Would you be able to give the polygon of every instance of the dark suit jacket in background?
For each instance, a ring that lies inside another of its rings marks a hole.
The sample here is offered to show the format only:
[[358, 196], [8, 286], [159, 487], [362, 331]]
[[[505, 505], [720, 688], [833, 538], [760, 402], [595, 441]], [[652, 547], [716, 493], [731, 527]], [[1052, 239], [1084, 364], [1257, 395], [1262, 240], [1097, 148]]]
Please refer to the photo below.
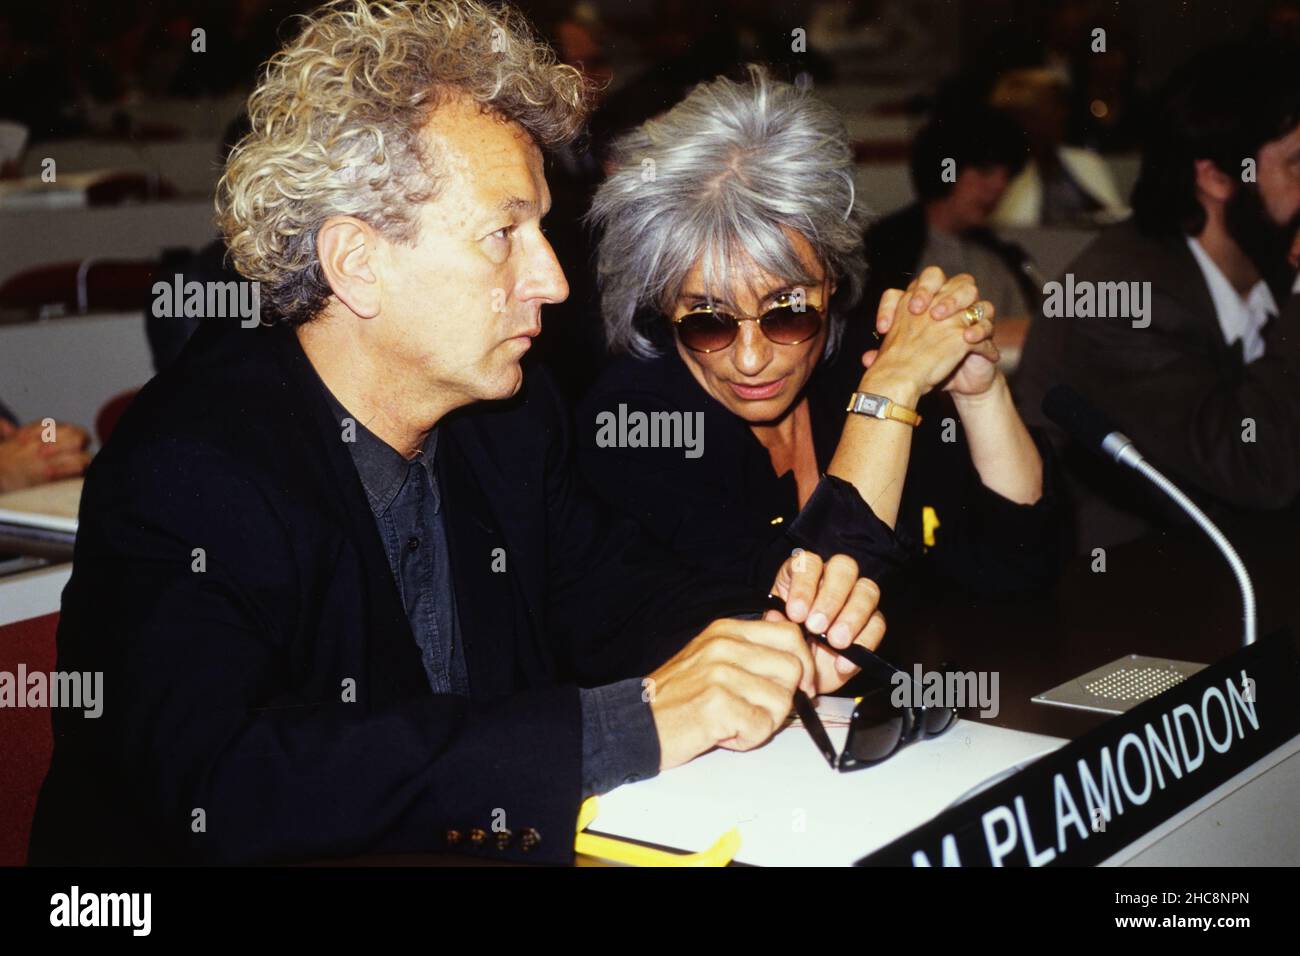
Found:
[[[312, 368], [291, 330], [204, 323], [173, 367], [145, 387], [87, 473], [72, 577], [64, 593], [58, 637], [58, 669], [104, 672], [103, 716], [86, 720], [79, 711], [54, 711], [54, 758], [39, 800], [29, 855], [33, 863], [194, 861], [220, 863], [284, 861], [368, 853], [457, 849], [503, 858], [558, 862], [571, 859], [580, 792], [581, 730], [578, 688], [647, 673], [713, 618], [754, 606], [746, 590], [710, 581], [643, 543], [629, 523], [616, 523], [574, 489], [565, 419], [549, 381], [531, 375], [515, 400], [467, 408], [442, 422], [437, 460], [472, 697], [432, 695], [364, 491]], [[499, 851], [491, 825], [502, 810], [514, 838]], [[473, 827], [491, 835], [479, 852], [464, 838]], [[541, 843], [526, 854], [519, 836], [531, 827]], [[195, 810], [203, 811], [205, 831], [194, 832]]]
[[[1037, 318], [1032, 324], [1016, 379], [1017, 395], [1025, 421], [1043, 425], [1059, 447], [1066, 448], [1066, 437], [1044, 418], [1040, 402], [1055, 382], [1067, 382], [1106, 413], [1152, 462], [1193, 496], [1213, 515], [1240, 509], [1282, 508], [1300, 492], [1300, 295], [1278, 300], [1282, 314], [1264, 327], [1265, 356], [1245, 365], [1239, 342], [1226, 345], [1205, 279], [1183, 237], [1145, 237], [1131, 221], [1107, 228], [1066, 270], [1078, 282], [1150, 281], [1152, 285], [1151, 325], [1134, 329], [1129, 318]], [[1072, 447], [1065, 454], [1076, 511], [1076, 545], [1081, 552], [1117, 544], [1182, 519], [1159, 493], [1138, 477]], [[1255, 442], [1243, 442], [1244, 418], [1255, 421]]]

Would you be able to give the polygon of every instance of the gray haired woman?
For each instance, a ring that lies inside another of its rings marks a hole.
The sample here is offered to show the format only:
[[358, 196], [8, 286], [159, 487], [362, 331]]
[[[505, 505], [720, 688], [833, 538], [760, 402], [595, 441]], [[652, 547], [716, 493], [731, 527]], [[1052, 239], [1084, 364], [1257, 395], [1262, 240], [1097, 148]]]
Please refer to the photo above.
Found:
[[[926, 268], [908, 288], [885, 293], [873, 324], [858, 306], [867, 265], [861, 253], [865, 206], [855, 194], [848, 136], [839, 114], [810, 94], [751, 67], [746, 83], [720, 78], [697, 86], [680, 104], [615, 141], [612, 173], [598, 191], [589, 218], [599, 232], [597, 271], [606, 339], [617, 356], [582, 403], [578, 421], [581, 465], [588, 479], [609, 502], [639, 518], [653, 534], [696, 563], [766, 582], [782, 559], [783, 524], [813, 553], [853, 555], [864, 576], [883, 583], [919, 559], [946, 581], [984, 592], [1012, 592], [1045, 584], [1059, 565], [1061, 521], [1041, 450], [1015, 409], [992, 339], [994, 305], [979, 299], [975, 279]], [[697, 449], [682, 449], [679, 438], [692, 426], [700, 429]], [[824, 623], [814, 606], [807, 621], [813, 629]]]

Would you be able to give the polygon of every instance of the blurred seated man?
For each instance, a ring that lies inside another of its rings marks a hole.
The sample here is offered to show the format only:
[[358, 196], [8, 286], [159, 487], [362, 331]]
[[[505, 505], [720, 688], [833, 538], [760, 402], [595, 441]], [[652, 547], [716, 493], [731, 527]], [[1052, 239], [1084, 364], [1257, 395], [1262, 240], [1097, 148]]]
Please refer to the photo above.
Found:
[[39, 420], [20, 426], [12, 413], [0, 402], [0, 493], [17, 490], [81, 475], [91, 460], [90, 454], [85, 450], [89, 442], [89, 435], [85, 430], [73, 424]]
[[566, 415], [549, 380], [521, 367], [541, 324], [542, 307], [564, 299], [568, 287], [540, 224], [550, 205], [541, 147], [568, 142], [583, 123], [585, 89], [578, 71], [559, 64], [514, 11], [468, 0], [336, 1], [316, 11], [270, 63], [250, 101], [252, 131], [233, 152], [218, 187], [218, 220], [240, 274], [262, 283], [266, 325], [205, 321], [177, 361], [143, 388], [90, 472], [57, 638], [59, 670], [102, 672], [111, 699], [96, 720], [71, 710], [54, 711], [54, 753], [31, 833], [31, 862], [255, 862], [439, 850], [534, 862], [569, 862], [582, 798], [683, 763], [712, 748], [753, 749], [783, 724], [797, 688], [811, 694], [838, 689], [852, 672], [774, 611], [750, 620], [773, 588], [795, 621], [822, 614], [871, 648], [884, 636], [873, 593], [852, 559], [807, 547], [760, 584], [700, 572], [655, 547], [581, 493], [572, 468]]
[[996, 304], [999, 312], [994, 338], [1002, 357], [1003, 370], [1014, 368], [1030, 317], [1036, 312], [1041, 286], [1028, 254], [1016, 244], [1001, 240], [988, 226], [990, 214], [998, 204], [1010, 180], [1024, 168], [1028, 148], [1022, 130], [1008, 115], [987, 107], [973, 105], [965, 109], [954, 108], [934, 117], [918, 132], [912, 146], [909, 172], [918, 201], [871, 224], [865, 239], [866, 258], [869, 264], [867, 302], [875, 304], [888, 288], [906, 288], [926, 265], [935, 265], [948, 275], [969, 274], [977, 277], [982, 295]]
[[1012, 181], [992, 215], [992, 224], [1003, 227], [1052, 226], [1085, 227], [1117, 221], [1127, 210], [1105, 159], [1093, 150], [1064, 143], [1070, 111], [1066, 79], [1049, 69], [1019, 69], [1009, 71], [999, 78], [990, 95], [989, 104], [1012, 113], [1021, 124], [1029, 140], [1030, 161]]
[[[1105, 411], [1154, 463], [1215, 509], [1272, 509], [1289, 504], [1300, 490], [1300, 299], [1295, 290], [1300, 199], [1300, 89], [1292, 59], [1276, 48], [1233, 45], [1209, 50], [1174, 75], [1155, 116], [1133, 200], [1134, 219], [1107, 229], [1068, 267], [1065, 288], [1094, 298], [1096, 306], [1080, 310], [1072, 300], [1054, 308], [1050, 294], [1029, 335], [1017, 385], [1025, 420], [1045, 424], [1040, 401], [1054, 382], [1067, 382]], [[1119, 469], [1072, 450], [1078, 548], [1085, 552], [1139, 536], [1168, 520], [1161, 495]], [[1110, 309], [1108, 317], [1066, 317], [1099, 313], [1103, 298], [1128, 308]]]

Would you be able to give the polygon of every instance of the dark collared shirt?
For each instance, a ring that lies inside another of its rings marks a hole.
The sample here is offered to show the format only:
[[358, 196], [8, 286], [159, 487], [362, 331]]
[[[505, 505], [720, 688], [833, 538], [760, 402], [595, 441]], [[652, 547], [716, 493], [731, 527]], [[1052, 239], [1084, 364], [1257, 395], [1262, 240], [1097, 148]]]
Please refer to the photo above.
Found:
[[[355, 440], [347, 443], [373, 513], [432, 691], [468, 696], [470, 691], [456, 607], [448, 545], [435, 464], [438, 439], [437, 427], [430, 431], [421, 448], [410, 461], [357, 421], [322, 383], [322, 389], [344, 435], [348, 421], [354, 422]], [[605, 792], [624, 783], [657, 775], [660, 756], [657, 730], [639, 678], [580, 691], [583, 726], [583, 797]]]
[[452, 582], [447, 538], [435, 465], [438, 431], [432, 428], [419, 451], [409, 460], [358, 423], [350, 449], [377, 525], [433, 693], [469, 694], [469, 687]]

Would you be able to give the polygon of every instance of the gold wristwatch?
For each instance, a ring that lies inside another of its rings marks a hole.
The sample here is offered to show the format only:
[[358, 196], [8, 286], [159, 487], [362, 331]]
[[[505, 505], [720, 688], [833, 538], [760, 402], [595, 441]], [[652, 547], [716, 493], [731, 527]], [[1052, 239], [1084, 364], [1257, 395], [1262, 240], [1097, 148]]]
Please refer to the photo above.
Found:
[[854, 392], [850, 398], [846, 411], [880, 419], [887, 419], [897, 421], [916, 428], [921, 422], [921, 416], [914, 410], [900, 405], [888, 398], [877, 394], [862, 392]]

